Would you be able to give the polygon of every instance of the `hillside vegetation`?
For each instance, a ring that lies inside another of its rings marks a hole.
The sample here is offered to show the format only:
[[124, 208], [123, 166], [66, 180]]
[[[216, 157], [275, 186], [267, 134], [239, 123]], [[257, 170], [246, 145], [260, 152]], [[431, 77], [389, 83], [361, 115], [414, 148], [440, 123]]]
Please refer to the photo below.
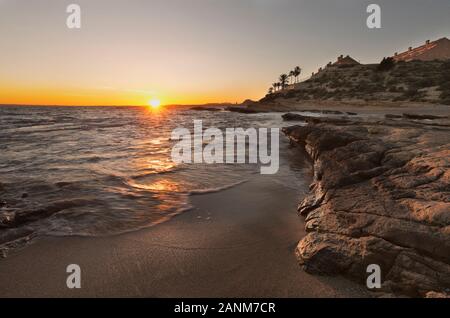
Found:
[[432, 61], [426, 62], [422, 61], [402, 62], [395, 63], [385, 59], [382, 63], [377, 64], [346, 66], [329, 66], [309, 79], [296, 85], [292, 88], [266, 95], [260, 102], [275, 102], [279, 99], [294, 99], [298, 101], [306, 100], [367, 101], [407, 101], [436, 103], [450, 105], [450, 61]]

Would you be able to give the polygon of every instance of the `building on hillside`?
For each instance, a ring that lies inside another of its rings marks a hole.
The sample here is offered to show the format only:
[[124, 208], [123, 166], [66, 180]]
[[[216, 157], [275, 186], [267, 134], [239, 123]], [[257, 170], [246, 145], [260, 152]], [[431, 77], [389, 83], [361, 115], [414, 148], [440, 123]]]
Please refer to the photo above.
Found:
[[399, 53], [395, 53], [393, 57], [394, 61], [403, 61], [407, 62], [415, 60], [427, 61], [438, 60], [445, 60], [450, 59], [450, 40], [445, 37], [435, 41], [431, 41], [427, 40], [425, 44], [420, 46], [416, 48], [410, 47], [407, 52]]
[[317, 72], [313, 72], [311, 77], [312, 77], [321, 73], [328, 68], [338, 67], [353, 66], [360, 65], [360, 63], [348, 55], [344, 57], [345, 56], [341, 55], [337, 57], [337, 61], [333, 63], [334, 62], [330, 62], [324, 67], [320, 67]]
[[359, 65], [360, 63], [348, 55], [344, 57], [343, 55], [340, 55], [335, 63], [331, 64], [333, 66], [344, 66]]

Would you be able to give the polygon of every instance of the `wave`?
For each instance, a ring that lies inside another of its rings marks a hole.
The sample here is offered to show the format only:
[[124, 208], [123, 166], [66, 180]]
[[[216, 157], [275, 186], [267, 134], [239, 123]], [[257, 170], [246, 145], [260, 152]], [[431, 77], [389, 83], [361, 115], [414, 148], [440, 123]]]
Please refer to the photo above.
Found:
[[176, 165], [171, 162], [170, 151], [172, 144], [170, 140], [172, 130], [178, 127], [191, 127], [194, 119], [203, 119], [206, 126], [223, 128], [237, 126], [254, 126], [256, 121], [225, 112], [219, 116], [191, 111], [162, 112], [159, 116], [150, 115], [139, 108], [56, 108], [46, 107], [18, 108], [0, 109], [0, 115], [8, 116], [3, 129], [0, 133], [0, 174], [1, 178], [0, 193], [0, 258], [2, 247], [11, 247], [44, 235], [65, 236], [107, 236], [139, 230], [160, 224], [192, 208], [189, 197], [223, 191], [240, 185], [248, 181], [256, 171], [254, 167], [233, 165]]
[[205, 194], [214, 193], [226, 190], [245, 183], [249, 181], [246, 179], [247, 180], [242, 180], [234, 183], [223, 186], [212, 188], [203, 189], [197, 190], [193, 190], [188, 192], [189, 195], [201, 195]]

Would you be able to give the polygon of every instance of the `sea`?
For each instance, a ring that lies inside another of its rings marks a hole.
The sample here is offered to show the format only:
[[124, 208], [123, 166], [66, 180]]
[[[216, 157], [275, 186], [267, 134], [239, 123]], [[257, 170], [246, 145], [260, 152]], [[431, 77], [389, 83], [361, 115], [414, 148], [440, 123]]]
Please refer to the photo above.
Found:
[[[174, 163], [171, 156], [172, 148], [177, 141], [171, 139], [172, 131], [177, 128], [186, 128], [193, 132], [194, 120], [202, 120], [204, 129], [214, 127], [223, 130], [227, 128], [280, 128], [285, 126], [279, 113], [241, 114], [224, 110], [216, 111], [199, 111], [182, 108], [163, 108], [155, 110], [145, 107], [67, 107], [5, 106], [0, 108], [0, 250], [4, 251], [21, 246], [41, 236], [99, 236], [116, 235], [157, 225], [191, 209], [190, 196], [222, 191], [261, 176], [259, 164], [206, 164]], [[301, 150], [290, 145], [286, 137], [280, 135], [280, 167], [278, 173], [263, 177], [294, 189], [300, 189], [305, 181], [305, 166]]]

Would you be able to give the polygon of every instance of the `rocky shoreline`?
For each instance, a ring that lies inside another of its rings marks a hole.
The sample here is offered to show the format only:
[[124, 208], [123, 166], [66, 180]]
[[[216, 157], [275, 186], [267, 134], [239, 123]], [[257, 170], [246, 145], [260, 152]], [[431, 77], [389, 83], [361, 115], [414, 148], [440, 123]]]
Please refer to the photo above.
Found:
[[[295, 118], [306, 122], [307, 126], [293, 126], [282, 129], [292, 142], [301, 145], [311, 157], [314, 167], [314, 180], [310, 188], [310, 194], [299, 204], [298, 211], [306, 220], [307, 235], [300, 241], [296, 249], [297, 258], [308, 273], [329, 275], [340, 274], [365, 284], [367, 276], [366, 269], [369, 264], [379, 264], [382, 276], [382, 288], [378, 291], [384, 294], [406, 295], [416, 297], [434, 297], [450, 295], [450, 122], [446, 117], [433, 120], [413, 120], [409, 115], [397, 119], [323, 118]], [[284, 115], [285, 120], [294, 120], [296, 114]]]

